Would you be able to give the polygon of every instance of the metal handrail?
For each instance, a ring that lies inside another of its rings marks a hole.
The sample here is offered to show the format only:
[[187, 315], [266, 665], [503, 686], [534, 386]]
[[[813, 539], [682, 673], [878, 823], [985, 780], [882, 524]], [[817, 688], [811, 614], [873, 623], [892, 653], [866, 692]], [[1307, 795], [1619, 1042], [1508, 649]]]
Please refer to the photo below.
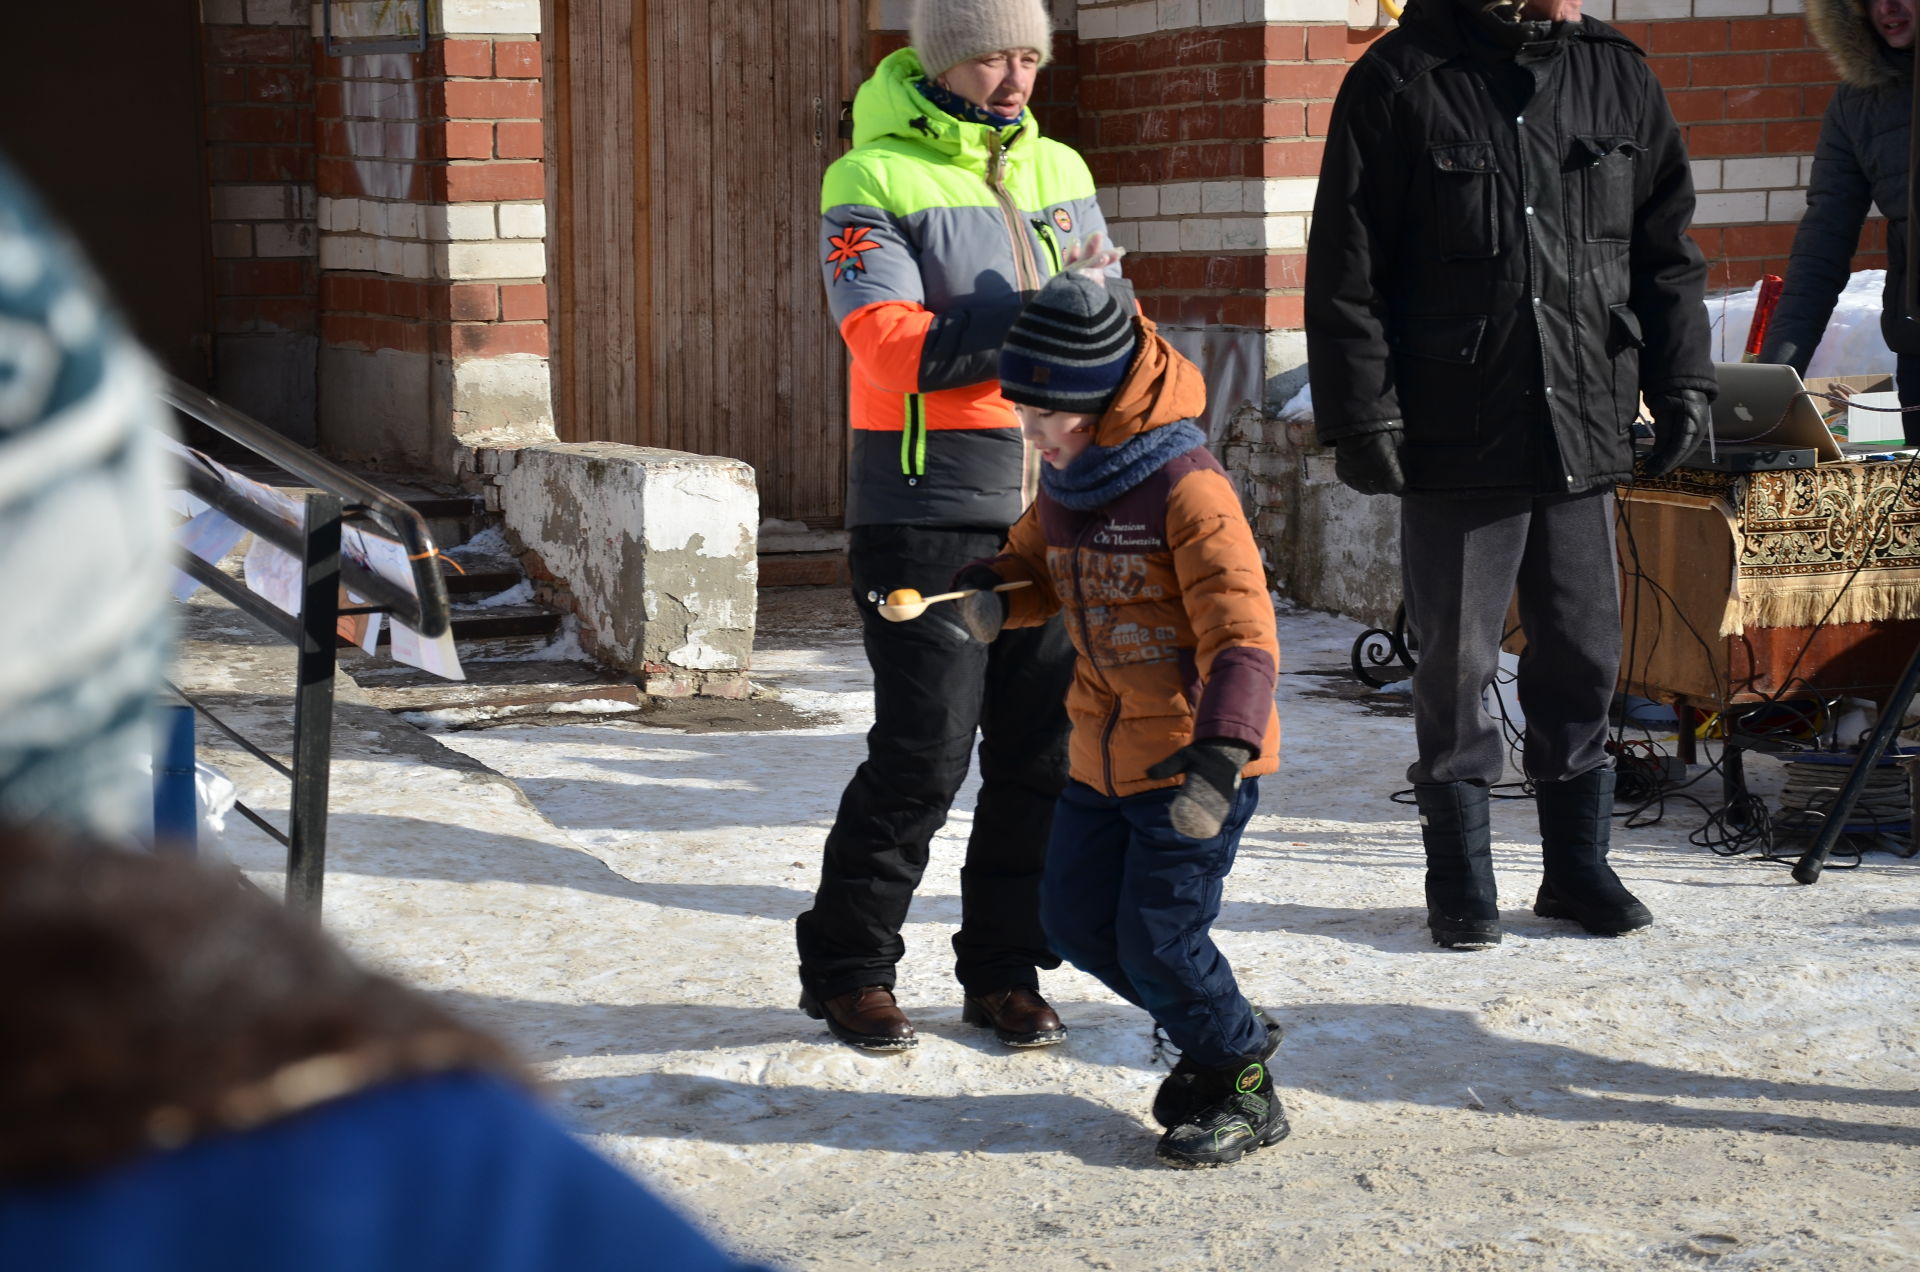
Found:
[[[170, 405], [240, 444], [298, 480], [341, 497], [347, 519], [368, 521], [405, 547], [414, 589], [413, 597], [348, 557], [340, 565], [346, 586], [430, 641], [447, 632], [452, 617], [444, 577], [437, 563], [439, 552], [422, 516], [404, 502], [186, 382], [169, 375], [161, 394]], [[230, 498], [211, 473], [190, 468], [187, 481], [192, 492], [235, 519], [243, 527], [288, 552], [299, 555], [301, 532], [248, 503]]]

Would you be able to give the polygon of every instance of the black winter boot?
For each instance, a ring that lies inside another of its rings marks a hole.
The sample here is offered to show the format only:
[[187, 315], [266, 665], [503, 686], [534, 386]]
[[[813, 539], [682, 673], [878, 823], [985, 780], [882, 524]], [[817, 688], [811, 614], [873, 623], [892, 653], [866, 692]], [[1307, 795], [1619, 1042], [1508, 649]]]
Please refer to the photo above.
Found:
[[[1152, 1117], [1163, 1129], [1171, 1129], [1185, 1121], [1195, 1111], [1199, 1097], [1196, 1087], [1204, 1068], [1183, 1055], [1163, 1080], [1155, 1095], [1152, 1108]], [[1263, 1061], [1270, 1059], [1282, 1041], [1282, 1026], [1257, 1006], [1251, 1009], [1266, 1031], [1266, 1040], [1259, 1057]], [[1156, 1058], [1161, 1044], [1156, 1041]]]
[[1543, 850], [1544, 877], [1533, 910], [1538, 917], [1575, 920], [1593, 935], [1616, 935], [1652, 924], [1651, 912], [1624, 887], [1607, 861], [1616, 775], [1611, 768], [1600, 768], [1564, 782], [1537, 784], [1535, 793]]
[[1414, 786], [1427, 862], [1425, 885], [1429, 928], [1435, 945], [1447, 948], [1483, 947], [1499, 944], [1502, 934], [1492, 865], [1488, 790], [1477, 782], [1419, 783]]
[[1197, 1107], [1184, 1121], [1168, 1130], [1159, 1141], [1155, 1154], [1171, 1166], [1184, 1169], [1230, 1165], [1246, 1154], [1276, 1143], [1291, 1131], [1268, 1065], [1262, 1057], [1244, 1056], [1223, 1067], [1200, 1071], [1194, 1085]]

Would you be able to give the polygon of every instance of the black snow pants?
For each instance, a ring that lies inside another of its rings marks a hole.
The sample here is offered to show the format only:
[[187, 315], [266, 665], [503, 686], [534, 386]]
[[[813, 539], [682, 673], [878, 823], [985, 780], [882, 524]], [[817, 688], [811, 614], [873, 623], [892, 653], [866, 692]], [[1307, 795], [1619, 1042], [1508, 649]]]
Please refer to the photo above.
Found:
[[981, 993], [1016, 985], [1037, 987], [1037, 969], [1058, 967], [1039, 920], [1039, 890], [1054, 804], [1066, 780], [1067, 696], [1075, 654], [1058, 615], [1042, 627], [1007, 630], [989, 646], [970, 639], [947, 606], [935, 605], [919, 619], [894, 624], [878, 616], [874, 599], [903, 586], [929, 594], [948, 590], [954, 573], [971, 561], [995, 555], [1005, 539], [1001, 530], [868, 525], [851, 531], [849, 565], [875, 691], [875, 722], [868, 735], [868, 756], [845, 790], [827, 842], [814, 904], [796, 923], [802, 986], [823, 999], [868, 985], [892, 985], [905, 947], [900, 933], [929, 856], [929, 847], [966, 775], [976, 732], [980, 735], [981, 784], [961, 876], [961, 927], [953, 938], [956, 977], [967, 992]]

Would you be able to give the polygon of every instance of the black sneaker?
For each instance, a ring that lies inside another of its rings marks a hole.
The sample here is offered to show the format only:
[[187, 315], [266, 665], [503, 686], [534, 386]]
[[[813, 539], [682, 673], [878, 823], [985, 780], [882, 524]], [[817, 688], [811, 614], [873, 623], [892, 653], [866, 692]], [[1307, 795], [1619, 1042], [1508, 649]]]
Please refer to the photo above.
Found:
[[[1194, 1084], [1205, 1070], [1182, 1055], [1157, 1090], [1152, 1107], [1152, 1118], [1164, 1129], [1170, 1129], [1184, 1122], [1196, 1110], [1198, 1098]], [[1267, 1039], [1258, 1058], [1265, 1062], [1275, 1053], [1283, 1038], [1282, 1026], [1266, 1014], [1262, 1008], [1254, 1007], [1252, 1012], [1266, 1030]], [[1156, 1024], [1155, 1058], [1172, 1049]]]
[[1194, 1086], [1205, 1102], [1183, 1122], [1167, 1131], [1159, 1141], [1155, 1154], [1172, 1167], [1188, 1169], [1230, 1165], [1249, 1153], [1281, 1141], [1291, 1131], [1268, 1065], [1261, 1058], [1245, 1057], [1231, 1065], [1201, 1072]]

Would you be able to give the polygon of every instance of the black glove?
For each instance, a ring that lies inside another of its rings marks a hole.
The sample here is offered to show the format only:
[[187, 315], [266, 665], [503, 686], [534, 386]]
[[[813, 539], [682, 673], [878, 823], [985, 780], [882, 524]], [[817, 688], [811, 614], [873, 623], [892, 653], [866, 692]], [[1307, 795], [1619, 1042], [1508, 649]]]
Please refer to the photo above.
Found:
[[1255, 749], [1245, 743], [1217, 738], [1191, 743], [1149, 768], [1146, 776], [1158, 780], [1185, 773], [1184, 784], [1169, 806], [1170, 821], [1178, 833], [1189, 838], [1204, 840], [1218, 835], [1241, 782], [1241, 769], [1254, 757]]
[[1655, 442], [1645, 458], [1645, 475], [1657, 477], [1672, 471], [1693, 449], [1709, 426], [1710, 409], [1707, 394], [1695, 388], [1648, 394], [1646, 401], [1652, 417]]
[[1006, 595], [992, 590], [1006, 581], [988, 566], [976, 563], [963, 568], [953, 579], [954, 587], [975, 589], [972, 595], [961, 598], [955, 603], [961, 624], [973, 638], [983, 643], [990, 643], [997, 637], [1008, 615], [1010, 604]]
[[1366, 434], [1340, 438], [1336, 443], [1335, 476], [1344, 484], [1362, 494], [1401, 494], [1406, 487], [1399, 456], [1404, 436], [1404, 429], [1396, 423], [1389, 428]]

